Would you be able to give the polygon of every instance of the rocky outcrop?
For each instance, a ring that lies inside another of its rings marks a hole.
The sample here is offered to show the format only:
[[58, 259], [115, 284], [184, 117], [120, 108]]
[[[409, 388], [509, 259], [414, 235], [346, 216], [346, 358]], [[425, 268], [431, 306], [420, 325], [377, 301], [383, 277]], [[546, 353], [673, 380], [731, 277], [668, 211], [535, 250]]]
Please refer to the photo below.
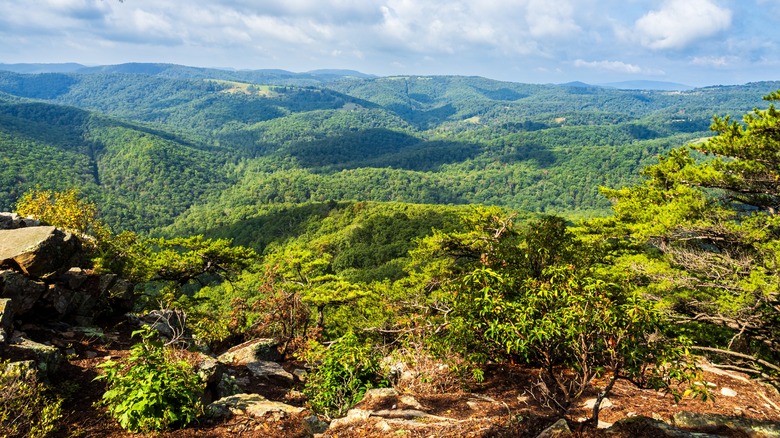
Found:
[[5, 230], [23, 228], [33, 226], [39, 226], [42, 224], [40, 222], [34, 219], [22, 217], [16, 213], [0, 212], [0, 230]]
[[81, 246], [79, 239], [70, 233], [51, 226], [38, 226], [21, 228], [9, 230], [0, 230], [0, 266], [20, 271], [30, 278], [38, 280], [49, 280], [63, 274], [71, 267], [73, 258], [79, 253]]
[[16, 316], [22, 316], [29, 312], [36, 304], [46, 291], [48, 287], [42, 282], [33, 280], [19, 272], [10, 270], [0, 270], [0, 297], [10, 299], [12, 308]]
[[672, 424], [678, 428], [709, 432], [717, 435], [740, 436], [747, 436], [757, 438], [761, 438], [780, 437], [780, 425], [776, 422], [752, 420], [747, 418], [692, 412], [678, 412], [672, 416]]
[[225, 397], [210, 404], [206, 409], [206, 414], [213, 418], [223, 418], [232, 415], [241, 415], [262, 418], [269, 414], [277, 420], [283, 418], [288, 414], [298, 414], [304, 411], [304, 408], [296, 407], [283, 403], [269, 400], [258, 394], [237, 394], [231, 396]]
[[245, 365], [252, 362], [261, 361], [277, 361], [282, 358], [277, 349], [279, 342], [273, 339], [255, 339], [236, 346], [230, 349], [218, 357], [219, 362], [228, 364]]

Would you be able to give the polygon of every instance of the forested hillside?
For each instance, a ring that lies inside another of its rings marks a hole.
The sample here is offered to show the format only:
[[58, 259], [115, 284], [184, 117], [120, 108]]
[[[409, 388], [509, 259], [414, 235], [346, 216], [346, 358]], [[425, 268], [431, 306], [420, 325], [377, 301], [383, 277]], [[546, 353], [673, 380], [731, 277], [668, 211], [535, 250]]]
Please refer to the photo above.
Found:
[[559, 213], [572, 217], [603, 214], [610, 204], [598, 191], [598, 186], [619, 187], [637, 181], [637, 170], [671, 148], [708, 135], [713, 114], [746, 112], [779, 83], [760, 83], [677, 92], [608, 89], [595, 87], [515, 84], [474, 77], [403, 77], [373, 78], [353, 72], [327, 71], [300, 74], [278, 71], [235, 72], [160, 64], [128, 64], [78, 69], [73, 73], [24, 74], [0, 72], [4, 158], [0, 208], [9, 209], [18, 195], [34, 185], [55, 188], [78, 186], [101, 204], [107, 222], [117, 229], [151, 230], [170, 225], [166, 233], [204, 231], [213, 224], [234, 223], [274, 204], [352, 200], [448, 204], [484, 203], [537, 212]]
[[[780, 112], [770, 103], [780, 101], [779, 82], [672, 92], [606, 89], [586, 86], [526, 85], [463, 77], [413, 77], [367, 78], [341, 71], [303, 77], [278, 72], [234, 77], [215, 71], [164, 65], [134, 64], [47, 74], [0, 73], [0, 210], [14, 208], [17, 214], [1, 215], [5, 243], [32, 234], [57, 235], [69, 254], [59, 267], [36, 277], [23, 264], [32, 245], [22, 244], [0, 262], [2, 303], [30, 303], [0, 324], [0, 335], [27, 336], [20, 327], [47, 341], [66, 328], [58, 342], [71, 373], [53, 387], [0, 362], [1, 389], [0, 429], [12, 425], [21, 437], [33, 425], [64, 428], [155, 433], [199, 423], [198, 427], [235, 426], [236, 409], [217, 419], [205, 401], [260, 394], [297, 404], [289, 413], [309, 409], [316, 414], [294, 428], [314, 424], [329, 437], [362, 425], [382, 434], [414, 427], [454, 427], [452, 436], [462, 436], [465, 424], [455, 415], [480, 413], [473, 405], [453, 413], [452, 390], [496, 405], [501, 419], [474, 436], [523, 436], [521, 431], [539, 430], [532, 417], [582, 419], [577, 428], [598, 437], [599, 414], [614, 393], [619, 408], [609, 410], [610, 422], [637, 415], [626, 403], [626, 388], [642, 389], [638, 399], [681, 403], [695, 396], [700, 409], [711, 410], [713, 393], [736, 397], [710, 381], [726, 372], [739, 372], [780, 388], [780, 272]], [[730, 429], [733, 417], [777, 423], [778, 405], [766, 395], [744, 410], [717, 408], [724, 416], [708, 432]], [[360, 418], [347, 413], [372, 388], [394, 386], [405, 410], [392, 401]], [[411, 396], [440, 395], [444, 416], [428, 416], [429, 407]], [[379, 411], [392, 417], [403, 411], [415, 418], [378, 429]], [[260, 433], [284, 430], [266, 414], [250, 425]], [[231, 368], [210, 384], [202, 371], [216, 362]], [[308, 364], [294, 375], [274, 361], [285, 359]], [[80, 412], [64, 420], [61, 407], [72, 401]], [[287, 381], [281, 390], [260, 367]], [[108, 349], [124, 331], [124, 351]], [[747, 114], [738, 122], [726, 115]], [[74, 342], [77, 329], [86, 336]]]

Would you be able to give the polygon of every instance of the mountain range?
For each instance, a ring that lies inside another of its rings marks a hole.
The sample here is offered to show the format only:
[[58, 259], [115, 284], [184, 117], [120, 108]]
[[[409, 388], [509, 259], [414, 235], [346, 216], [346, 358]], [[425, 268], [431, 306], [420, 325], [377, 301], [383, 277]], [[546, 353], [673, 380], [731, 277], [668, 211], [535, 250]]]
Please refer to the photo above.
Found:
[[21, 193], [35, 186], [62, 189], [75, 186], [98, 203], [107, 222], [115, 228], [169, 234], [200, 232], [257, 216], [280, 205], [348, 200], [440, 204], [486, 203], [537, 212], [560, 213], [573, 217], [605, 213], [611, 204], [599, 193], [599, 186], [617, 187], [637, 181], [637, 170], [668, 149], [711, 135], [709, 127], [713, 114], [741, 114], [763, 104], [760, 97], [780, 88], [779, 81], [672, 91], [635, 88], [629, 84], [606, 86], [523, 84], [460, 76], [414, 76], [376, 77], [347, 70], [323, 70], [301, 73], [273, 70], [243, 71], [199, 68], [168, 64], [129, 64], [87, 67], [76, 64], [0, 64], [0, 199], [0, 210], [10, 209]]

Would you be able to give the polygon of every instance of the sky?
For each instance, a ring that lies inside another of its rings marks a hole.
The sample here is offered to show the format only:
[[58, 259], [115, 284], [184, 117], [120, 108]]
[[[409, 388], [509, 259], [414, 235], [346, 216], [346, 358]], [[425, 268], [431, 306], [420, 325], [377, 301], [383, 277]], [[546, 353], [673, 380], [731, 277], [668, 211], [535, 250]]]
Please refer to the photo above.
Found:
[[203, 67], [246, 69], [282, 69], [299, 72], [321, 69], [350, 69], [381, 76], [402, 75], [475, 75], [500, 80], [528, 83], [561, 83], [580, 81], [593, 84], [639, 80], [665, 81], [697, 86], [734, 84], [780, 79], [780, 0], [304, 0], [0, 0], [0, 63], [53, 63], [74, 62], [92, 66], [133, 62], [161, 62]]

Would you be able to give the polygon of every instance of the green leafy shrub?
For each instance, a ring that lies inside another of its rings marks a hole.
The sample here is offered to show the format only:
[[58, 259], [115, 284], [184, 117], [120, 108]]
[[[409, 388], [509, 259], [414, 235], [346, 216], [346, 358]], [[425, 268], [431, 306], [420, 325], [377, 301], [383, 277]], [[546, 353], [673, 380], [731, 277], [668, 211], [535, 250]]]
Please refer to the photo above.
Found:
[[117, 419], [122, 427], [133, 432], [162, 431], [185, 426], [193, 422], [202, 411], [200, 396], [203, 388], [198, 375], [193, 372], [190, 364], [175, 357], [175, 349], [164, 346], [152, 329], [147, 327], [132, 334], [142, 336], [142, 341], [131, 348], [129, 357], [120, 361], [109, 360], [99, 366], [104, 369], [105, 374], [98, 377], [107, 381], [107, 391], [104, 395], [101, 403], [107, 406], [110, 414]]
[[307, 395], [310, 404], [313, 410], [329, 417], [337, 417], [343, 415], [351, 406], [360, 401], [367, 390], [375, 386], [386, 386], [386, 382], [379, 378], [379, 363], [370, 344], [361, 343], [353, 333], [349, 332], [327, 348], [315, 342], [310, 343], [308, 351], [302, 355], [308, 363], [315, 365], [314, 371], [310, 374], [303, 392]]
[[0, 437], [4, 438], [21, 437], [44, 437], [55, 430], [62, 415], [62, 399], [49, 394], [47, 386], [38, 380], [35, 370], [4, 362], [0, 362]]

